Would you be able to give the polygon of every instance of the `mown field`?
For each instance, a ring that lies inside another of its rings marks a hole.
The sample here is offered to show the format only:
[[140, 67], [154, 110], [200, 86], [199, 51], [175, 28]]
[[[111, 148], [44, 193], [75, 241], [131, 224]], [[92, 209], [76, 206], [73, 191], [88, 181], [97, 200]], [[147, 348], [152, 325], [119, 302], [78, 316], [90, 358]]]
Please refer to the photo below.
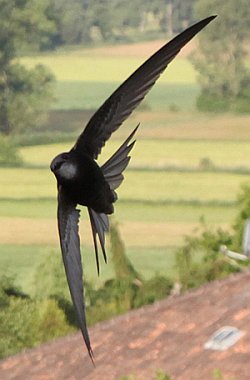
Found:
[[[157, 272], [174, 275], [174, 248], [182, 243], [184, 235], [192, 234], [203, 215], [210, 225], [227, 227], [231, 224], [237, 211], [236, 196], [242, 183], [247, 182], [248, 175], [237, 170], [243, 167], [248, 171], [249, 167], [243, 158], [250, 146], [246, 141], [225, 141], [222, 145], [216, 141], [159, 140], [143, 139], [142, 135], [136, 144], [130, 168], [126, 173], [124, 182], [119, 191], [119, 200], [116, 206], [115, 220], [118, 221], [123, 238], [126, 244], [128, 255], [137, 268], [147, 277]], [[0, 259], [2, 269], [13, 275], [26, 291], [32, 292], [32, 279], [37, 265], [48, 252], [59, 254], [56, 224], [56, 183], [48, 167], [50, 160], [56, 153], [67, 149], [72, 143], [27, 147], [22, 148], [21, 152], [27, 166], [22, 168], [0, 168], [0, 197], [1, 211], [0, 220], [1, 228], [0, 232], [1, 250]], [[83, 209], [81, 230], [86, 277], [95, 282], [96, 274], [90, 231], [86, 213]], [[211, 170], [203, 170], [200, 165], [206, 145], [206, 157], [213, 159], [214, 164], [223, 171], [218, 172]], [[100, 282], [112, 275], [111, 265], [103, 266]], [[109, 155], [121, 141], [113, 141], [105, 154]], [[236, 152], [243, 153], [239, 157]]]
[[[113, 137], [103, 151], [102, 162], [110, 156], [137, 123], [141, 123], [129, 168], [126, 172], [124, 182], [118, 192], [119, 197], [114, 218], [118, 223], [129, 257], [135, 266], [146, 278], [158, 273], [175, 276], [174, 260], [175, 248], [183, 243], [183, 236], [194, 233], [202, 216], [212, 226], [230, 227], [237, 212], [237, 197], [241, 184], [249, 181], [250, 163], [249, 155], [250, 145], [249, 116], [223, 115], [206, 115], [195, 112], [195, 98], [199, 90], [196, 80], [196, 73], [187, 58], [183, 56], [174, 62], [145, 102], [144, 108], [135, 113]], [[65, 143], [21, 147], [21, 152], [24, 162], [23, 168], [0, 168], [0, 267], [2, 272], [12, 275], [25, 292], [32, 293], [33, 276], [37, 266], [46, 254], [60, 254], [56, 226], [56, 184], [48, 164], [56, 154], [72, 146], [73, 140]], [[126, 55], [119, 49], [119, 55], [102, 56], [96, 51], [62, 53], [24, 58], [23, 62], [30, 67], [39, 62], [47, 64], [53, 71], [57, 79], [56, 100], [52, 107], [53, 113], [44, 129], [71, 132], [76, 136], [83, 127], [80, 110], [88, 111], [97, 108], [110, 93], [143, 59], [143, 54], [134, 56]], [[89, 280], [98, 283], [113, 275], [111, 265], [102, 265], [101, 278], [97, 280], [91, 237], [86, 212], [82, 209], [81, 236], [85, 276]]]
[[[114, 89], [134, 71], [149, 55], [153, 54], [156, 48], [155, 44], [149, 43], [148, 46], [144, 44], [131, 47], [136, 52], [132, 56], [128, 55], [126, 46], [117, 53], [112, 49], [107, 48], [106, 55], [102, 49], [96, 49], [78, 50], [71, 52], [58, 52], [53, 54], [36, 56], [24, 58], [21, 60], [26, 66], [30, 68], [37, 64], [41, 63], [47, 66], [53, 73], [57, 81], [55, 96], [55, 101], [52, 105], [52, 109], [68, 110], [77, 109], [94, 109], [98, 107]], [[185, 57], [181, 57], [168, 67], [168, 71], [162, 75], [158, 82], [156, 87], [150, 92], [145, 103], [150, 110], [166, 108], [176, 106], [180, 109], [189, 109], [193, 106], [195, 98], [198, 92], [198, 87], [196, 83], [196, 74], [189, 60]]]

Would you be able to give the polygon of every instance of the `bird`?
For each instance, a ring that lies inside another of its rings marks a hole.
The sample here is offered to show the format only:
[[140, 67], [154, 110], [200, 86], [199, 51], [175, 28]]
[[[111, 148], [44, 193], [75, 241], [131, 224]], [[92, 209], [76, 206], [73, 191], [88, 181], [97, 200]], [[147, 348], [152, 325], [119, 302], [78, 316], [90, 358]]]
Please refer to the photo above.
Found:
[[76, 205], [81, 205], [87, 207], [92, 231], [97, 270], [99, 275], [99, 268], [98, 247], [100, 247], [106, 263], [107, 257], [105, 249], [105, 235], [109, 230], [109, 221], [108, 216], [114, 212], [114, 204], [118, 199], [116, 190], [124, 179], [123, 172], [126, 168], [130, 160], [130, 153], [135, 143], [134, 136], [139, 126], [137, 126], [119, 148], [103, 165], [99, 166], [96, 160], [105, 144], [113, 132], [117, 130], [144, 98], [162, 73], [185, 45], [199, 32], [217, 16], [210, 16], [189, 27], [166, 44], [149, 58], [112, 93], [90, 119], [85, 128], [70, 151], [59, 154], [52, 160], [50, 168], [57, 180], [58, 200], [57, 215], [60, 244], [68, 285], [82, 335], [90, 357], [94, 364], [94, 356], [87, 328], [85, 309], [83, 277], [80, 246], [79, 227], [80, 211]]

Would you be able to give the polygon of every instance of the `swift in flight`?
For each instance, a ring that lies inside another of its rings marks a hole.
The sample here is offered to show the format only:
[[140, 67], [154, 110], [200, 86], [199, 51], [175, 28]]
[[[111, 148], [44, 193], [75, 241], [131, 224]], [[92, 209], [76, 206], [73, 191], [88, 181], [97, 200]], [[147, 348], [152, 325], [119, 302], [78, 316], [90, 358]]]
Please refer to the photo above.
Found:
[[135, 142], [133, 138], [138, 127], [138, 125], [126, 140], [107, 162], [101, 167], [97, 164], [96, 160], [106, 142], [110, 137], [139, 104], [152, 87], [161, 74], [184, 46], [201, 30], [217, 16], [211, 16], [191, 26], [166, 44], [139, 67], [103, 104], [92, 117], [70, 151], [60, 154], [53, 159], [50, 167], [56, 178], [58, 191], [58, 225], [62, 255], [69, 287], [81, 331], [90, 356], [93, 362], [93, 354], [87, 329], [83, 288], [82, 269], [80, 249], [80, 241], [78, 228], [80, 212], [77, 208], [77, 204], [87, 207], [91, 224], [98, 272], [99, 274], [98, 239], [106, 262], [105, 241], [105, 234], [109, 229], [108, 215], [114, 212], [114, 204], [117, 199], [116, 190], [123, 181], [123, 173], [129, 162], [130, 158], [129, 154]]

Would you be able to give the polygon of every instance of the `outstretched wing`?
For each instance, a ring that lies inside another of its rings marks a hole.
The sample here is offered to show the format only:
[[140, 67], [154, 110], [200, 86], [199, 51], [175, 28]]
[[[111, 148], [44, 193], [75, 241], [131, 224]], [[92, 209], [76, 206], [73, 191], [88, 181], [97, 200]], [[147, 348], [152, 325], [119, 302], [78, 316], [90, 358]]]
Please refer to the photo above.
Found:
[[62, 255], [67, 279], [72, 299], [76, 312], [80, 328], [91, 359], [93, 362], [93, 354], [87, 329], [85, 311], [83, 288], [83, 275], [80, 250], [80, 240], [78, 230], [80, 211], [76, 209], [76, 205], [69, 201], [62, 188], [59, 185], [58, 194], [58, 225], [60, 240]]
[[[135, 139], [132, 143], [131, 141], [135, 134], [139, 126], [139, 124], [114, 154], [102, 165], [101, 169], [105, 178], [109, 185], [111, 190], [113, 191], [120, 186], [124, 178], [123, 173], [127, 166], [130, 160], [129, 154], [135, 143]], [[107, 262], [106, 252], [105, 251], [105, 235], [109, 230], [109, 223], [108, 216], [103, 213], [98, 213], [88, 207], [88, 209], [91, 225], [94, 244], [96, 260], [98, 276], [100, 269], [99, 264], [98, 247], [97, 236], [98, 236], [105, 262]]]
[[153, 55], [143, 64], [111, 95], [91, 118], [82, 134], [79, 137], [73, 149], [83, 151], [95, 159], [111, 135], [123, 122], [139, 104], [171, 61], [172, 61], [184, 45], [188, 43], [197, 33], [217, 16], [211, 16], [193, 25], [180, 34], [165, 45]]

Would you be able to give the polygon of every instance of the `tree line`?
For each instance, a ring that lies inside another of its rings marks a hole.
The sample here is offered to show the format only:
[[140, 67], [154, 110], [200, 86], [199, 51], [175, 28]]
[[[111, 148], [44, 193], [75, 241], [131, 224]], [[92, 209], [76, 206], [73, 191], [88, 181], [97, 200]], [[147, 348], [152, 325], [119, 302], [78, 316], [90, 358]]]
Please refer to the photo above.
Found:
[[41, 50], [54, 49], [61, 45], [83, 44], [104, 41], [133, 40], [141, 35], [145, 39], [156, 37], [162, 32], [169, 36], [182, 30], [196, 19], [206, 17], [212, 13], [218, 13], [219, 17], [206, 30], [200, 37], [199, 56], [195, 57], [194, 63], [200, 75], [201, 94], [197, 103], [199, 110], [235, 110], [241, 112], [249, 112], [250, 85], [250, 74], [245, 65], [246, 50], [245, 46], [249, 36], [250, 9], [247, 0], [229, 0], [225, 3], [218, 0], [146, 0], [135, 0], [127, 5], [127, 1], [118, 0], [0, 0], [0, 133], [7, 135], [23, 132], [34, 128], [42, 122], [53, 96], [53, 75], [41, 64], [29, 70], [18, 62], [19, 55]]
[[48, 18], [54, 25], [54, 30], [48, 43], [43, 44], [42, 48], [54, 48], [60, 45], [89, 43], [99, 41], [128, 41], [140, 38], [151, 33], [167, 33], [171, 35], [175, 32], [179, 32], [184, 27], [192, 21], [193, 15], [193, 6], [194, 0], [185, 0], [185, 2], [178, 0], [135, 0], [128, 5], [126, 1], [122, 0], [47, 0], [46, 14]]

